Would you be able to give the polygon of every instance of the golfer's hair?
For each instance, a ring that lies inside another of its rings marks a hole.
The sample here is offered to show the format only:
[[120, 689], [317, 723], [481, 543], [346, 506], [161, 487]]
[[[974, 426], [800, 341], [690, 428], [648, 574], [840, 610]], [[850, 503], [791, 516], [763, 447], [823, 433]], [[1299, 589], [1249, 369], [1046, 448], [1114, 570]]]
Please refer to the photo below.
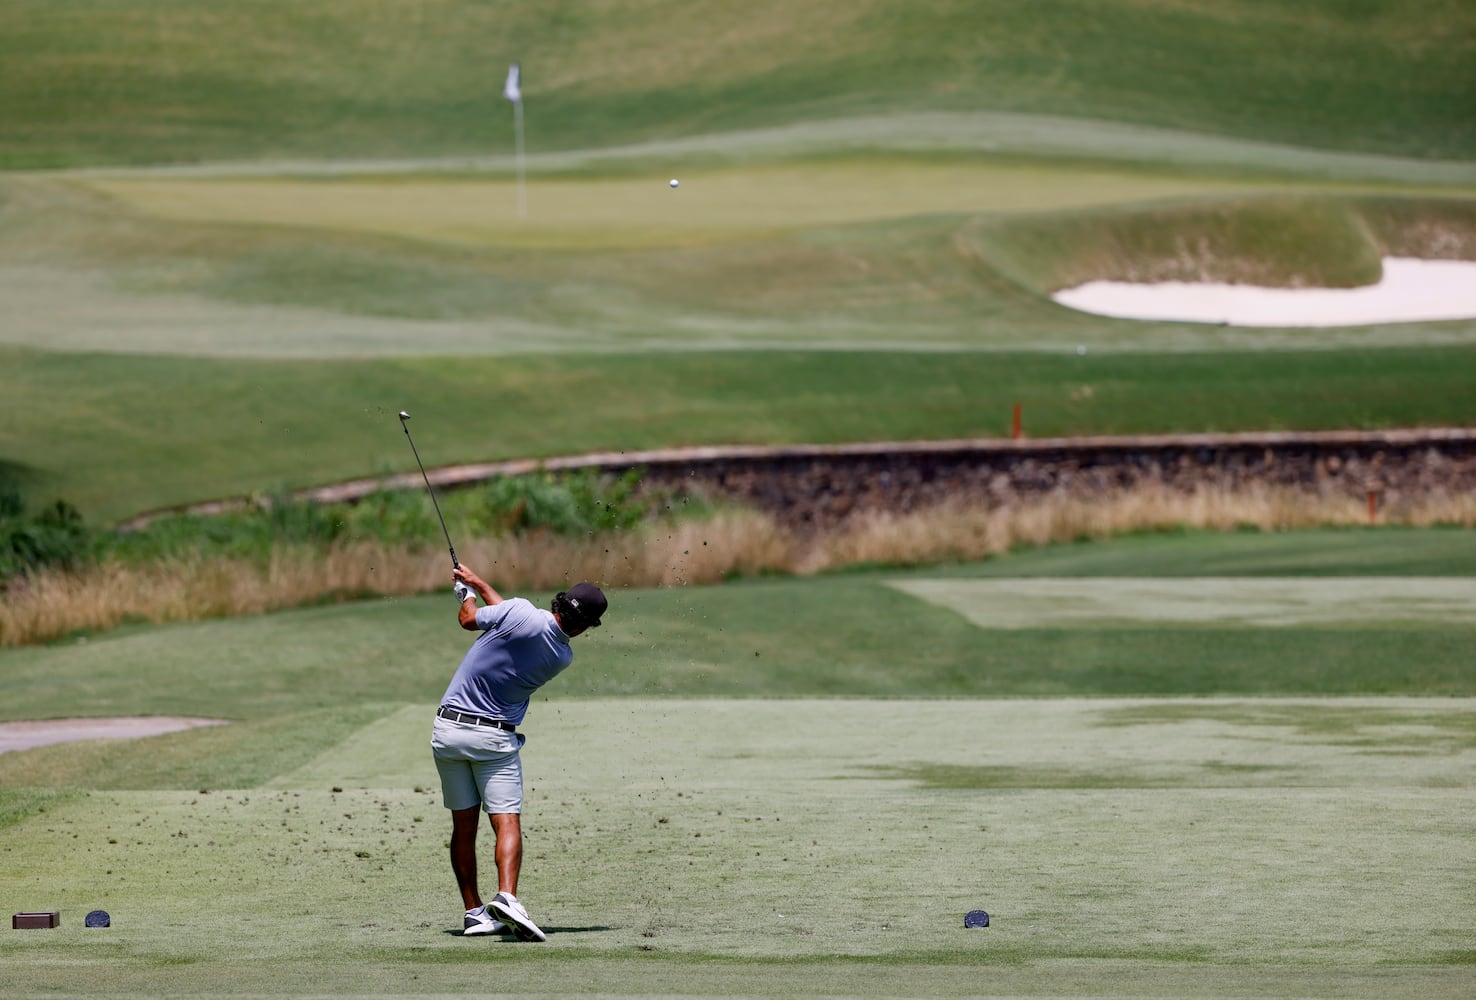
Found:
[[552, 612], [565, 622], [575, 627], [587, 625], [582, 614], [568, 599], [566, 592], [561, 591], [556, 594], [552, 600], [551, 605]]

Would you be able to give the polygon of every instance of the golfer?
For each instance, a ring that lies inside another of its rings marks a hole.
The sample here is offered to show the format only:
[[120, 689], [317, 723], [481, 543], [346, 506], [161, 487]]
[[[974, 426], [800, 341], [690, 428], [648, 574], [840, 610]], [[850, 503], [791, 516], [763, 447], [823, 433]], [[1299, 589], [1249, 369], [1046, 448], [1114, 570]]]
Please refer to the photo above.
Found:
[[[458, 565], [454, 571], [461, 627], [480, 633], [458, 667], [443, 697], [434, 722], [431, 744], [442, 784], [444, 804], [452, 814], [451, 863], [465, 905], [464, 936], [511, 932], [524, 941], [547, 940], [516, 896], [522, 855], [521, 815], [523, 790], [520, 750], [527, 738], [515, 729], [523, 720], [533, 693], [567, 667], [573, 659], [570, 639], [599, 624], [608, 602], [600, 589], [586, 581], [554, 596], [550, 613], [521, 598], [505, 599], [472, 571]], [[481, 809], [487, 812], [495, 837], [495, 857], [499, 891], [486, 906], [479, 894], [475, 845]]]

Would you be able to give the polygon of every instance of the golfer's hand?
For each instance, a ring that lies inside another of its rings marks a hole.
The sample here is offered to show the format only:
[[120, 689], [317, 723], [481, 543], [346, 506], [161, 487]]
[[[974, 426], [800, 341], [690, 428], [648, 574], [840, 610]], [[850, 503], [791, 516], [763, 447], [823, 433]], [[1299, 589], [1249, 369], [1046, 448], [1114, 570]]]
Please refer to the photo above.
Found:
[[477, 590], [486, 585], [474, 572], [459, 564], [453, 571], [453, 577], [456, 582]]
[[464, 583], [459, 580], [454, 583], [453, 590], [457, 597], [459, 603], [463, 603], [475, 596], [475, 591]]
[[476, 574], [464, 566], [458, 566], [453, 570], [453, 575], [456, 581], [470, 588], [480, 597], [484, 604], [491, 606], [501, 602], [502, 598], [496, 591]]

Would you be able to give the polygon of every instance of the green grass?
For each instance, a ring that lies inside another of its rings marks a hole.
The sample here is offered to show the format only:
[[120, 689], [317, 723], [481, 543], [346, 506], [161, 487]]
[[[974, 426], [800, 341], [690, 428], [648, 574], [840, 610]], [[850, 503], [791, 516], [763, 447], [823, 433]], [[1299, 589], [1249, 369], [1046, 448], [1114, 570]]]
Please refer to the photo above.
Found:
[[1127, 202], [1256, 191], [1260, 185], [1234, 179], [1172, 175], [1138, 170], [931, 158], [869, 157], [763, 164], [688, 174], [675, 192], [658, 176], [535, 179], [527, 189], [528, 217], [518, 217], [515, 182], [505, 178], [403, 175], [337, 178], [190, 178], [129, 175], [74, 181], [86, 191], [101, 194], [150, 217], [181, 222], [251, 225], [387, 235], [419, 243], [577, 250], [675, 248], [689, 250], [708, 244], [822, 227], [946, 213], [1020, 214]]
[[[679, 193], [648, 176], [534, 181], [529, 218], [518, 219], [512, 183], [475, 177], [111, 179], [67, 183], [14, 181], [0, 211], [11, 226], [0, 242], [0, 260], [69, 285], [99, 306], [111, 302], [169, 328], [126, 340], [131, 349], [201, 353], [201, 335], [172, 317], [194, 296], [221, 303], [220, 323], [242, 314], [241, 306], [271, 306], [287, 325], [274, 340], [280, 353], [386, 350], [385, 334], [399, 330], [398, 353], [413, 353], [420, 340], [402, 325], [382, 330], [350, 316], [482, 323], [466, 331], [473, 349], [491, 333], [522, 334], [521, 350], [641, 343], [670, 348], [732, 341], [862, 347], [922, 338], [933, 345], [992, 346], [1032, 343], [1046, 331], [1077, 328], [1088, 341], [1132, 342], [1123, 323], [1101, 336], [1101, 321], [1062, 310], [1043, 299], [1047, 293], [1094, 278], [1220, 280], [1273, 285], [1353, 286], [1378, 280], [1380, 257], [1394, 249], [1418, 256], [1471, 256], [1476, 239], [1470, 184], [1440, 197], [1361, 189], [1052, 164], [875, 158], [748, 166], [691, 177]], [[39, 302], [5, 338], [57, 347], [102, 343], [94, 332], [69, 329], [67, 311], [39, 307], [44, 285], [28, 293]], [[292, 307], [329, 310], [354, 339], [318, 336], [294, 345]], [[223, 334], [211, 353], [251, 351]], [[1183, 325], [1169, 328], [1175, 342], [1187, 342]]]
[[[1225, 575], [1295, 579], [1293, 569], [1378, 583], [1401, 575], [1462, 584], [1476, 572], [1476, 532], [1359, 529], [1271, 535], [1193, 534], [1054, 547], [964, 566], [613, 594], [606, 627], [580, 642], [577, 663], [537, 698], [528, 718], [526, 852], [521, 894], [552, 936], [544, 947], [464, 940], [445, 855], [446, 822], [426, 744], [429, 712], [466, 643], [444, 598], [379, 601], [202, 624], [125, 628], [104, 636], [0, 653], [8, 693], [0, 718], [161, 713], [230, 717], [232, 724], [139, 740], [58, 745], [0, 756], [0, 894], [20, 909], [61, 909], [62, 928], [4, 938], [8, 993], [422, 995], [462, 991], [469, 976], [515, 977], [520, 994], [1224, 996], [1455, 997], [1469, 992], [1471, 785], [1476, 686], [1468, 655], [1476, 630], [1452, 622], [1265, 628], [996, 630], [896, 590], [894, 580]], [[964, 931], [962, 913], [981, 906], [993, 914], [988, 931]], [[113, 915], [108, 931], [82, 929], [81, 915], [101, 906]]]
[[0, 342], [57, 350], [289, 358], [478, 354], [777, 349], [1191, 350], [1394, 346], [1470, 342], [1472, 322], [1379, 325], [1328, 331], [1246, 330], [1203, 324], [1126, 322], [1074, 312], [1049, 301], [1049, 293], [1094, 277], [1231, 279], [1278, 285], [1355, 284], [1376, 279], [1381, 254], [1476, 255], [1476, 222], [1470, 184], [1438, 196], [1402, 189], [1261, 181], [1053, 163], [881, 157], [747, 165], [692, 178], [676, 193], [658, 179], [603, 176], [534, 183], [529, 220], [517, 220], [511, 185], [482, 178], [405, 175], [344, 179], [138, 178], [62, 182], [30, 178], [0, 183], [0, 290], [14, 307]]
[[[609, 625], [581, 643], [581, 666], [559, 679], [564, 696], [799, 697], [955, 697], [1043, 695], [1378, 694], [1476, 695], [1476, 669], [1466, 654], [1476, 629], [1461, 620], [1364, 622], [1361, 609], [1332, 629], [1316, 624], [1269, 628], [1220, 624], [1170, 629], [1087, 623], [1049, 629], [983, 629], [955, 610], [903, 593], [895, 584], [946, 579], [947, 567], [849, 573], [810, 579], [759, 579], [715, 587], [620, 591], [613, 595]], [[54, 715], [61, 702], [70, 713], [220, 716], [257, 722], [355, 704], [375, 706], [436, 698], [466, 643], [444, 595], [341, 605], [163, 628], [132, 626], [84, 640], [6, 651], [0, 659], [13, 686], [0, 718], [21, 719]], [[1045, 548], [957, 568], [956, 573], [1004, 579], [1049, 576], [1292, 576], [1284, 567], [1295, 560], [1325, 576], [1464, 578], [1476, 575], [1476, 533], [1465, 530], [1379, 530], [1263, 534], [1205, 534]], [[294, 754], [270, 728], [239, 727], [178, 733], [155, 742], [154, 747], [177, 746], [183, 788], [197, 784], [189, 769], [207, 765], [235, 742]], [[230, 661], [205, 686], [192, 681], [219, 650], [230, 650]], [[20, 776], [13, 762], [0, 767], [10, 784]]]
[[[0, 483], [71, 499], [103, 524], [152, 507], [414, 468], [392, 415], [409, 408], [427, 464], [703, 443], [789, 443], [1002, 435], [1017, 401], [1031, 435], [1467, 424], [1472, 322], [1302, 332], [1105, 321], [1054, 307], [1044, 293], [1083, 277], [1156, 275], [1189, 261], [1204, 275], [1359, 282], [1379, 253], [1476, 255], [1469, 4], [1337, 0], [1188, 7], [1152, 1], [546, 4], [17, 0], [0, 8], [0, 336]], [[987, 587], [1046, 578], [1239, 577], [1226, 594], [1317, 593], [1333, 576], [1392, 603], [1405, 583], [1456, 593], [1476, 571], [1476, 532], [1352, 529], [1279, 535], [1158, 535], [1017, 553], [984, 563], [612, 594], [612, 615], [530, 713], [528, 847], [522, 894], [554, 936], [544, 948], [460, 940], [426, 714], [467, 643], [443, 594], [110, 633], [0, 652], [0, 719], [164, 713], [225, 718], [230, 724], [134, 741], [56, 745], [0, 757], [0, 894], [14, 909], [62, 909], [63, 928], [0, 937], [6, 995], [399, 994], [617, 994], [1468, 997], [1472, 991], [1472, 792], [1476, 629], [1462, 620], [1379, 619], [1362, 606], [1300, 624], [1077, 622], [987, 628]], [[510, 110], [498, 93], [510, 60], [525, 64], [531, 218], [513, 219]], [[15, 168], [201, 164], [58, 179]], [[995, 925], [965, 932], [961, 914], [982, 905]], [[83, 913], [109, 908], [114, 927], [84, 931]]]
[[[1237, 995], [1459, 996], [1470, 983], [1463, 956], [1473, 928], [1468, 899], [1469, 755], [1398, 753], [1408, 723], [1472, 727], [1471, 701], [1380, 702], [1405, 718], [1362, 723], [1363, 745], [1296, 729], [1330, 710], [1325, 702], [1277, 703], [1290, 725], [1239, 720], [1246, 703], [1197, 701], [1213, 725], [1185, 726], [1172, 702], [663, 701], [640, 708], [627, 702], [557, 700], [538, 707], [526, 758], [530, 784], [523, 897], [552, 936], [541, 948], [456, 937], [459, 914], [444, 856], [445, 823], [426, 746], [426, 706], [411, 705], [264, 787], [90, 793], [11, 828], [0, 892], [22, 905], [62, 909], [62, 929], [6, 939], [8, 992], [25, 997], [51, 991], [168, 994], [431, 994], [461, 990], [469, 976], [516, 977], [519, 993], [871, 995], [1219, 996], [1233, 983]], [[113, 928], [85, 932], [79, 917], [98, 905], [110, 910]], [[962, 913], [982, 906], [993, 915], [988, 931], [964, 931]], [[1006, 782], [945, 780], [991, 769]]]
[[45, 812], [64, 802], [75, 793], [67, 788], [53, 788], [34, 785], [26, 787], [0, 790], [0, 829]]
[[[512, 187], [504, 174], [453, 173], [300, 178], [8, 177], [0, 191], [0, 295], [11, 304], [0, 384], [17, 415], [0, 428], [0, 460], [34, 500], [61, 494], [105, 522], [157, 507], [403, 470], [409, 458], [379, 418], [407, 407], [431, 423], [465, 413], [467, 400], [491, 400], [497, 415], [454, 437], [427, 435], [431, 463], [701, 443], [791, 443], [1000, 434], [1012, 403], [1024, 404], [1029, 434], [1448, 425], [1466, 423], [1472, 321], [1310, 331], [1137, 323], [1085, 315], [1053, 305], [1045, 294], [1062, 283], [1099, 273], [1158, 273], [1191, 245], [1208, 245], [1199, 271], [1345, 283], [1369, 278], [1378, 252], [1467, 252], [1472, 245], [1471, 180], [1422, 194], [1413, 174], [1403, 184], [1323, 182], [1319, 167], [1269, 180], [1290, 161], [1271, 151], [1217, 171], [1093, 160], [1096, 134], [1062, 140], [1049, 159], [982, 158], [932, 146], [881, 155], [842, 131], [796, 160], [788, 147], [727, 146], [677, 192], [614, 161], [534, 180], [530, 222], [512, 220]], [[575, 425], [561, 401], [578, 398], [589, 416]]]
[[1476, 348], [1451, 347], [1378, 350], [1136, 354], [723, 352], [675, 353], [655, 362], [646, 354], [311, 361], [302, 362], [55, 353], [0, 348], [0, 385], [10, 410], [0, 433], [0, 453], [25, 472], [32, 497], [63, 496], [102, 523], [163, 506], [416, 468], [393, 414], [403, 408], [415, 414], [417, 445], [427, 465], [708, 443], [773, 444], [1006, 435], [1016, 401], [1029, 435], [1461, 425], [1469, 418], [1470, 372], [1476, 369]]
[[885, 112], [988, 110], [1099, 119], [1329, 148], [1461, 159], [1476, 155], [1476, 136], [1468, 112], [1474, 87], [1462, 42], [1472, 31], [1472, 14], [1464, 4], [1430, 0], [1415, 7], [1364, 0], [1315, 0], [1290, 9], [1247, 0], [1194, 10], [1153, 0], [1055, 0], [1023, 6], [1002, 0], [749, 5], [741, 10], [719, 2], [560, 5], [431, 0], [411, 5], [263, 0], [232, 7], [173, 0], [119, 6], [99, 0], [16, 0], [0, 16], [7, 74], [0, 86], [0, 163], [16, 166], [399, 155], [507, 150], [511, 129], [501, 88], [507, 63], [522, 60], [530, 145], [536, 149], [580, 147]]
[[1476, 576], [1476, 534], [1464, 529], [1432, 529], [1377, 528], [1269, 533], [1150, 533], [1112, 544], [1079, 543], [1031, 550], [995, 560], [927, 569], [926, 576], [936, 579], [953, 575], [966, 578], [1052, 577], [1057, 578], [1128, 577], [1160, 578], [1191, 577]]
[[[981, 234], [980, 241], [1005, 273], [1019, 276], [1034, 288], [1053, 291], [1100, 279], [1137, 282], [1174, 281], [1213, 281], [1273, 287], [1353, 287], [1377, 283], [1382, 273], [1380, 257], [1387, 251], [1371, 236], [1367, 222], [1355, 204], [1324, 199], [1260, 198], [1100, 212], [1060, 212], [1049, 218], [996, 222], [995, 231]], [[1380, 202], [1381, 215], [1393, 224], [1399, 213], [1397, 204]], [[1446, 206], [1456, 213], [1467, 206], [1458, 202]]]

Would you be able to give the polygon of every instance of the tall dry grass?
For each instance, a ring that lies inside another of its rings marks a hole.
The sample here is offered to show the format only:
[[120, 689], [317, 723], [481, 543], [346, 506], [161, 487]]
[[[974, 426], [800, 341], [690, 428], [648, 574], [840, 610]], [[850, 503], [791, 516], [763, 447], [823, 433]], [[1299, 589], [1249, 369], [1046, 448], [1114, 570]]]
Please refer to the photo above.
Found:
[[[818, 540], [797, 572], [811, 572], [836, 566], [872, 563], [905, 565], [955, 559], [970, 560], [1001, 554], [1018, 547], [1091, 539], [1102, 539], [1133, 532], [1187, 528], [1227, 531], [1251, 528], [1265, 532], [1315, 527], [1368, 525], [1368, 501], [1339, 494], [1316, 494], [1291, 489], [1253, 486], [1236, 489], [1203, 486], [1187, 493], [1153, 485], [1098, 498], [1060, 495], [1003, 507], [951, 504], [907, 515], [874, 514], [855, 519], [844, 533]], [[1437, 525], [1476, 527], [1476, 497], [1462, 494], [1435, 493], [1414, 499], [1396, 499], [1376, 511], [1375, 524], [1427, 527]]]
[[[903, 565], [984, 558], [1021, 547], [1179, 528], [1276, 531], [1310, 527], [1364, 525], [1370, 522], [1366, 500], [1257, 486], [1235, 490], [1207, 487], [1184, 493], [1154, 486], [1098, 498], [1055, 496], [999, 507], [952, 504], [906, 514], [873, 514], [855, 517], [841, 531], [806, 536], [784, 528], [771, 517], [751, 511], [725, 511], [705, 519], [608, 536], [569, 538], [543, 533], [469, 540], [459, 551], [460, 560], [505, 592], [557, 589], [584, 578], [615, 588], [712, 584], [732, 576], [770, 572], [805, 574], [856, 564]], [[304, 546], [279, 549], [265, 565], [249, 560], [174, 559], [136, 567], [110, 561], [82, 572], [46, 572], [5, 594], [0, 604], [0, 647], [40, 642], [80, 630], [103, 630], [131, 621], [162, 623], [249, 614], [371, 595], [406, 595], [450, 587], [449, 559], [441, 549], [353, 542], [318, 550]], [[1380, 524], [1476, 527], [1476, 496], [1435, 492], [1418, 498], [1394, 499], [1375, 516]]]

